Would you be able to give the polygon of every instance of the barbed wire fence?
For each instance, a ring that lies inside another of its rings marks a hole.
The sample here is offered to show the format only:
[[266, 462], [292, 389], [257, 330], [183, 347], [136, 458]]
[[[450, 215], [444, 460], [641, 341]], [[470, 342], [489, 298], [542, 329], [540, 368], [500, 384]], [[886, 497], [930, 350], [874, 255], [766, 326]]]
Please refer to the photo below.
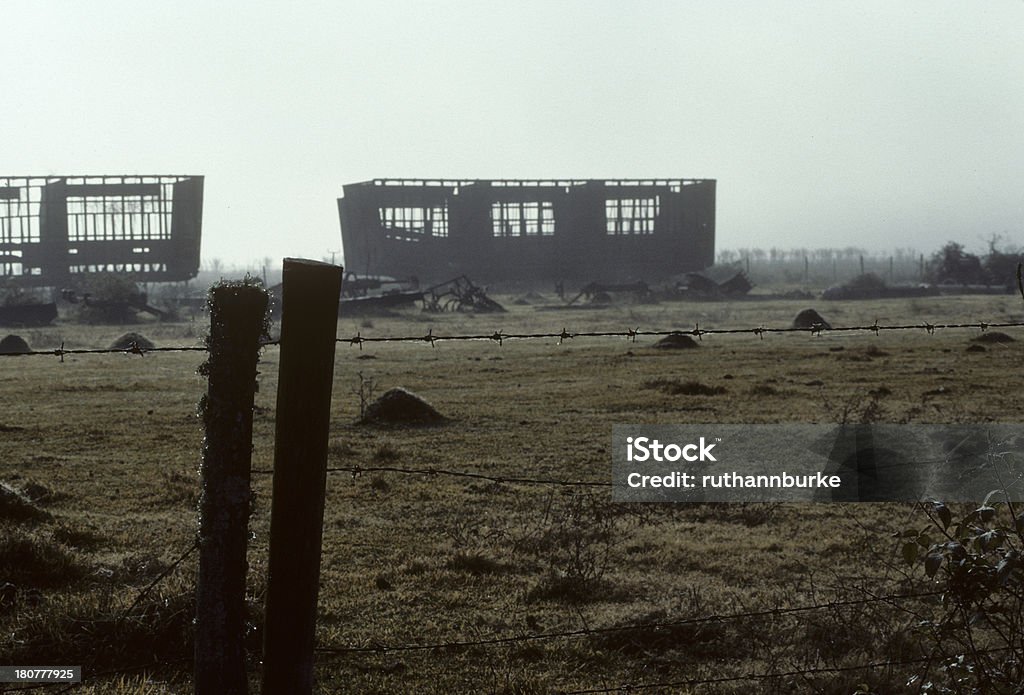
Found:
[[[503, 344], [507, 342], [545, 340], [557, 340], [559, 345], [578, 338], [616, 338], [636, 342], [637, 338], [648, 337], [691, 336], [701, 340], [706, 336], [733, 335], [751, 335], [763, 340], [766, 335], [803, 333], [811, 336], [868, 332], [878, 335], [884, 332], [903, 331], [925, 331], [929, 336], [939, 331], [955, 329], [976, 329], [983, 333], [991, 329], [1024, 327], [1024, 321], [1008, 322], [965, 322], [898, 324], [882, 324], [876, 323], [851, 326], [831, 326], [816, 324], [806, 327], [769, 327], [762, 325], [747, 327], [721, 328], [702, 328], [698, 322], [692, 329], [642, 330], [638, 327], [604, 331], [571, 331], [565, 328], [558, 332], [508, 333], [500, 329], [489, 333], [459, 334], [434, 334], [432, 329], [423, 335], [379, 336], [364, 336], [359, 331], [355, 336], [335, 338], [337, 343], [355, 346], [361, 349], [365, 345], [389, 343], [416, 343], [434, 346], [446, 342]], [[133, 341], [123, 348], [66, 348], [63, 343], [57, 348], [41, 350], [16, 350], [0, 352], [0, 357], [29, 357], [52, 356], [63, 360], [65, 356], [118, 354], [143, 356], [152, 353], [193, 352], [204, 353], [210, 351], [206, 345], [189, 345], [150, 347]], [[280, 340], [261, 340], [260, 347], [279, 347]]]
[[[924, 331], [928, 336], [940, 331], [959, 329], [977, 330], [983, 333], [991, 329], [1024, 327], [1024, 322], [952, 321], [948, 322], [883, 325], [876, 321], [871, 324], [835, 327], [817, 324], [806, 327], [767, 327], [703, 328], [697, 323], [692, 329], [642, 330], [638, 327], [604, 331], [571, 331], [565, 328], [556, 332], [517, 333], [501, 331], [466, 334], [435, 334], [431, 328], [425, 335], [365, 336], [360, 332], [350, 338], [336, 337], [336, 343], [360, 348], [377, 343], [406, 343], [431, 345], [450, 342], [503, 345], [507, 342], [553, 340], [560, 344], [576, 339], [611, 338], [635, 342], [638, 338], [683, 335], [702, 340], [704, 336], [747, 335], [763, 340], [771, 334], [807, 334], [813, 336], [862, 332]], [[847, 606], [935, 599], [941, 592], [929, 592], [894, 594], [753, 611], [705, 615], [657, 622], [645, 622], [616, 626], [489, 637], [469, 640], [459, 638], [429, 643], [318, 645], [314, 652], [323, 658], [360, 654], [443, 651], [498, 647], [547, 640], [581, 639], [619, 632], [658, 632], [681, 626], [797, 615]], [[562, 691], [568, 694], [603, 693], [718, 684], [863, 671], [933, 663], [939, 659], [938, 654], [914, 659], [877, 661], [850, 666], [811, 666], [783, 671], [769, 671], [711, 678], [696, 678], [671, 681], [627, 683], [612, 687]], [[327, 467], [327, 473], [345, 473], [354, 477], [374, 473], [425, 476], [443, 476], [505, 484], [592, 488], [611, 488], [611, 481], [580, 480], [519, 476], [497, 476], [479, 472], [430, 467], [354, 466]], [[123, 348], [66, 348], [64, 344], [52, 350], [31, 350], [0, 353], [0, 357], [58, 357], [63, 363], [66, 356], [121, 355], [145, 356], [152, 353], [208, 353], [209, 345], [189, 345], [150, 347], [133, 342]], [[200, 547], [195, 540], [171, 565], [139, 593], [117, 620], [125, 620], [145, 597]], [[139, 672], [154, 665], [107, 670], [90, 675], [94, 678]], [[278, 347], [281, 341], [263, 339], [259, 347]], [[56, 684], [40, 684], [10, 690], [24, 690], [52, 687]], [[255, 469], [252, 474], [271, 475], [273, 470]], [[78, 686], [61, 684], [63, 693]]]
[[[940, 597], [941, 591], [875, 595], [858, 599], [840, 599], [807, 605], [751, 611], [713, 614], [656, 622], [642, 622], [598, 628], [588, 628], [469, 640], [459, 639], [429, 643], [380, 644], [332, 646], [316, 646], [315, 652], [326, 657], [361, 654], [388, 654], [437, 651], [452, 652], [465, 649], [503, 647], [540, 641], [579, 639], [618, 633], [664, 632], [673, 628], [786, 616], [860, 605], [897, 602]], [[877, 661], [847, 666], [817, 666], [781, 671], [770, 671], [728, 676], [653, 682], [631, 682], [609, 687], [586, 689], [556, 690], [567, 695], [639, 691], [662, 688], [720, 684], [745, 681], [873, 670], [901, 666], [912, 666], [939, 660], [939, 656], [932, 655], [913, 659]], [[199, 546], [194, 542], [172, 567], [139, 593], [131, 606], [123, 615], [127, 615], [139, 602], [150, 591]], [[7, 693], [59, 687], [58, 693], [69, 692], [83, 684], [41, 683], [5, 689]], [[93, 678], [144, 672], [153, 668], [154, 663], [99, 671], [88, 675]], [[160, 662], [163, 667], [185, 663], [186, 658]], [[997, 653], [1007, 649], [982, 649], [979, 653]]]

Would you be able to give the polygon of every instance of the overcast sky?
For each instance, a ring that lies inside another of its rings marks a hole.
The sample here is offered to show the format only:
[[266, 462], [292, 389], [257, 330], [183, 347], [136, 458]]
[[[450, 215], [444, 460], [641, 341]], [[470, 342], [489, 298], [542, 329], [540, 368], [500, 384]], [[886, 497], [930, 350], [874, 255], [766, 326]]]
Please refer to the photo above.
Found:
[[159, 173], [206, 175], [203, 258], [241, 264], [288, 256], [325, 257], [342, 248], [335, 201], [343, 184], [379, 177], [514, 178], [684, 177], [718, 179], [718, 248], [859, 246], [881, 251], [910, 246], [928, 254], [952, 238], [979, 249], [992, 233], [1024, 245], [1024, 0], [800, 2], [487, 1], [445, 2], [132, 2], [35, 0], [0, 4], [0, 161], [4, 175]]

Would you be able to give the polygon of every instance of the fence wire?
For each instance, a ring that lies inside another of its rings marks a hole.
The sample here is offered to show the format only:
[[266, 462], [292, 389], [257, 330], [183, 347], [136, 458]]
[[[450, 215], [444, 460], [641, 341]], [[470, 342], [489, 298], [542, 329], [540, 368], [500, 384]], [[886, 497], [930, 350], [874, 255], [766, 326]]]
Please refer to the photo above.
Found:
[[[942, 658], [927, 656], [915, 659], [882, 661], [851, 666], [819, 667], [812, 667], [781, 672], [752, 673], [735, 676], [729, 676], [661, 682], [626, 684], [610, 687], [563, 691], [559, 691], [561, 695], [586, 695], [617, 692], [624, 693], [635, 691], [696, 686], [755, 680], [764, 680], [812, 675], [844, 673], [900, 666], [907, 666], [942, 661]], [[1009, 651], [1010, 647], [976, 651], [980, 655]]]
[[315, 648], [317, 653], [330, 654], [382, 653], [428, 651], [496, 646], [554, 639], [570, 639], [623, 632], [664, 630], [670, 628], [707, 623], [780, 616], [857, 605], [925, 598], [940, 596], [941, 591], [895, 594], [856, 599], [840, 600], [810, 605], [723, 614], [715, 614], [669, 621], [640, 623], [600, 628], [590, 628], [504, 637], [420, 644], [348, 646], [324, 646]]
[[[434, 346], [440, 342], [471, 342], [503, 345], [507, 341], [555, 340], [560, 344], [579, 338], [617, 338], [633, 342], [642, 337], [690, 336], [700, 340], [707, 335], [751, 335], [763, 340], [767, 334], [802, 333], [817, 337], [829, 333], [924, 331], [931, 336], [937, 331], [955, 329], [976, 329], [983, 333], [991, 329], [1024, 327], [1024, 321], [1004, 322], [955, 322], [882, 325], [877, 321], [869, 325], [833, 327], [818, 323], [808, 327], [769, 327], [703, 328], [697, 322], [692, 329], [642, 330], [638, 327], [605, 331], [571, 331], [565, 328], [558, 332], [508, 333], [500, 329], [493, 332], [469, 334], [435, 334], [431, 328], [426, 335], [364, 336], [359, 332], [351, 338], [338, 337], [335, 341], [362, 349], [365, 343], [416, 343]], [[781, 616], [857, 605], [931, 598], [941, 595], [939, 591], [918, 593], [893, 594], [791, 607], [711, 615], [667, 621], [468, 640], [459, 640], [422, 644], [387, 644], [320, 646], [314, 651], [321, 655], [413, 652], [492, 647], [545, 640], [574, 639], [614, 633], [665, 630], [681, 626]], [[650, 683], [629, 683], [611, 687], [564, 691], [565, 695], [579, 695], [661, 689], [867, 670], [912, 665], [936, 661], [936, 656], [901, 661], [883, 661], [843, 667], [816, 667], [777, 672], [754, 673], [732, 676]], [[490, 475], [482, 473], [433, 468], [418, 469], [393, 466], [346, 466], [327, 468], [330, 473], [348, 473], [354, 477], [377, 472], [411, 475], [444, 476], [487, 481], [497, 484], [528, 484], [591, 487], [610, 487], [610, 482]], [[144, 356], [151, 353], [172, 352], [209, 352], [206, 345], [147, 347], [134, 342], [123, 348], [65, 348], [63, 343], [56, 349], [3, 352], [0, 357], [56, 356], [63, 362], [66, 356], [116, 354]], [[118, 617], [122, 622], [146, 595], [195, 551], [192, 544], [171, 566], [137, 596], [133, 604]], [[183, 663], [186, 659], [90, 673], [92, 679]], [[32, 690], [61, 684], [34, 684], [10, 690]], [[261, 343], [262, 347], [280, 346], [280, 341], [268, 340]], [[272, 474], [273, 470], [254, 470], [253, 474]], [[80, 684], [64, 684], [64, 693]], [[995, 648], [980, 653], [1007, 651]]]
[[[480, 473], [436, 468], [409, 468], [393, 466], [357, 466], [328, 467], [325, 472], [332, 473], [349, 473], [354, 479], [366, 474], [383, 472], [407, 475], [440, 476], [480, 480], [501, 484], [549, 485], [571, 487], [611, 487], [612, 483], [608, 481], [569, 480], [550, 478], [539, 478], [508, 476], [497, 476]], [[257, 475], [273, 475], [273, 469], [253, 469], [252, 474]]]
[[146, 347], [139, 345], [136, 341], [132, 341], [126, 348], [65, 348], [63, 342], [59, 348], [46, 350], [10, 351], [0, 353], [0, 357], [22, 357], [45, 356], [57, 356], [63, 362], [66, 355], [89, 355], [112, 354], [136, 355], [143, 356], [150, 353], [169, 352], [208, 352], [208, 348], [204, 346], [179, 346], [157, 347]]
[[702, 328], [697, 322], [692, 329], [642, 330], [638, 327], [606, 331], [570, 331], [565, 328], [558, 332], [526, 333], [506, 333], [502, 329], [489, 333], [458, 335], [434, 334], [431, 328], [426, 335], [412, 336], [363, 337], [361, 332], [350, 338], [337, 338], [338, 343], [346, 343], [360, 347], [368, 343], [426, 343], [432, 346], [439, 342], [493, 342], [501, 345], [506, 341], [552, 340], [557, 339], [559, 344], [575, 338], [607, 337], [627, 339], [634, 343], [639, 336], [664, 337], [674, 335], [692, 336], [700, 340], [706, 335], [734, 335], [749, 334], [764, 339], [765, 334], [786, 333], [806, 333], [815, 336], [831, 333], [858, 332], [871, 332], [877, 335], [884, 331], [923, 330], [932, 335], [938, 330], [971, 328], [984, 332], [991, 328], [1024, 327], [1024, 322], [983, 322], [932, 323], [883, 325], [876, 322], [871, 325], [832, 327], [818, 322], [807, 327], [767, 327], [763, 325], [743, 328]]
[[[130, 616], [132, 612], [152, 590], [168, 577], [189, 557], [199, 548], [199, 541], [195, 540], [187, 546], [183, 552], [149, 584], [136, 594], [135, 600], [118, 614], [114, 624], [115, 630], [121, 626]], [[112, 676], [117, 676], [191, 662], [191, 657], [180, 658], [133, 666], [109, 669], [88, 674], [91, 680]], [[87, 684], [85, 679], [86, 675], [83, 671], [81, 683], [36, 683], [7, 688], [0, 686], [0, 693], [7, 692], [18, 692], [61, 687], [56, 691], [57, 695], [61, 695]]]
[[[489, 333], [463, 334], [435, 334], [431, 328], [426, 335], [364, 336], [360, 332], [349, 338], [337, 337], [335, 342], [363, 348], [365, 344], [382, 343], [419, 343], [433, 346], [441, 342], [457, 342], [496, 343], [500, 346], [509, 341], [557, 340], [559, 345], [576, 338], [617, 338], [635, 342], [640, 337], [691, 336], [701, 340], [708, 335], [752, 335], [761, 339], [770, 334], [803, 333], [818, 337], [830, 333], [868, 332], [878, 335], [883, 332], [924, 330], [929, 336], [937, 331], [953, 329], [976, 329], [983, 333], [990, 329], [1024, 327], [1024, 321], [1008, 322], [969, 322], [902, 324], [881, 324], [877, 322], [867, 325], [833, 327], [823, 324], [815, 324], [808, 327], [768, 327], [764, 326], [725, 328], [702, 328], [699, 323], [688, 329], [642, 330], [638, 327], [604, 331], [571, 331], [565, 328], [557, 332], [521, 333], [507, 333], [500, 329]], [[10, 351], [0, 352], [0, 357], [57, 356], [62, 362], [67, 355], [82, 355], [120, 354], [144, 356], [149, 353], [172, 352], [209, 352], [208, 346], [203, 345], [147, 347], [133, 341], [125, 348], [65, 348], [63, 342], [59, 348], [43, 350]], [[260, 343], [261, 347], [280, 346], [280, 340], [267, 340]]]

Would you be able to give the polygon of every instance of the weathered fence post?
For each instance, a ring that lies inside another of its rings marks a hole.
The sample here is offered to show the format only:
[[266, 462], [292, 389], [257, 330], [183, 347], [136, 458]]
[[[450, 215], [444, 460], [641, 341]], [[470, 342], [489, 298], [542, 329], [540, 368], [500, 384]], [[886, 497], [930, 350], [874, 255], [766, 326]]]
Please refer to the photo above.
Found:
[[266, 605], [262, 693], [266, 695], [309, 695], [313, 686], [313, 654], [318, 595], [331, 398], [340, 289], [343, 272], [341, 267], [312, 261], [285, 259], [283, 267], [283, 291], [269, 559]]
[[261, 287], [247, 283], [223, 283], [210, 289], [210, 315], [209, 358], [200, 371], [208, 377], [208, 391], [200, 406], [205, 428], [201, 465], [202, 487], [200, 501], [199, 566], [196, 602], [194, 685], [196, 695], [231, 695], [247, 693], [244, 644], [246, 564], [250, 507], [250, 479], [252, 427], [257, 360], [266, 320], [267, 294]]

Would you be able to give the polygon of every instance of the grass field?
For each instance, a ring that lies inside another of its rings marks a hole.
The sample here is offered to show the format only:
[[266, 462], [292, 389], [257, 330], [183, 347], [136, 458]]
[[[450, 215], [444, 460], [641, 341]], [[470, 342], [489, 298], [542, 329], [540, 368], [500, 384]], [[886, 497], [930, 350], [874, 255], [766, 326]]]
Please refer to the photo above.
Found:
[[[919, 657], [911, 613], [883, 602], [632, 631], [602, 628], [788, 607], [930, 588], [922, 572], [903, 566], [893, 532], [922, 522], [910, 504], [614, 506], [606, 489], [496, 483], [440, 476], [377, 473], [328, 476], [317, 643], [329, 647], [426, 644], [581, 630], [592, 634], [476, 647], [358, 653], [317, 653], [319, 692], [537, 693], [734, 677], [743, 674], [844, 667]], [[559, 345], [557, 340], [337, 346], [329, 465], [418, 467], [583, 481], [609, 481], [611, 426], [620, 423], [827, 423], [856, 418], [899, 423], [1018, 421], [1018, 376], [1024, 366], [1023, 342], [987, 344], [984, 351], [966, 351], [979, 330], [920, 331], [704, 337], [698, 350], [661, 351], [651, 339], [578, 338]], [[195, 535], [201, 429], [195, 407], [206, 386], [197, 353], [0, 358], [2, 481], [31, 494], [37, 519], [6, 512], [0, 523], [0, 580], [11, 584], [0, 604], [0, 664], [83, 664], [87, 682], [75, 692], [189, 692], [194, 555], [174, 569], [126, 615], [135, 597], [187, 550]], [[601, 310], [546, 312], [509, 304], [505, 315], [422, 315], [339, 321], [339, 336], [558, 331], [786, 326], [806, 302], [618, 304]], [[815, 304], [836, 325], [1020, 320], [1020, 299], [988, 296]], [[914, 665], [660, 688], [681, 693], [801, 692], [850, 693], [863, 682], [881, 693], [903, 692]], [[398, 386], [414, 390], [453, 420], [443, 427], [390, 429], [356, 425], [361, 395]], [[251, 675], [256, 691], [269, 520], [270, 475], [256, 474], [250, 551]], [[262, 356], [254, 428], [253, 468], [271, 469], [278, 349], [271, 346]], [[19, 332], [34, 349], [108, 346], [126, 327], [65, 325]], [[133, 325], [158, 345], [196, 344], [206, 329], [201, 323]], [[659, 380], [725, 388], [710, 395], [688, 395], [644, 386]], [[907, 610], [929, 610], [924, 599]]]

